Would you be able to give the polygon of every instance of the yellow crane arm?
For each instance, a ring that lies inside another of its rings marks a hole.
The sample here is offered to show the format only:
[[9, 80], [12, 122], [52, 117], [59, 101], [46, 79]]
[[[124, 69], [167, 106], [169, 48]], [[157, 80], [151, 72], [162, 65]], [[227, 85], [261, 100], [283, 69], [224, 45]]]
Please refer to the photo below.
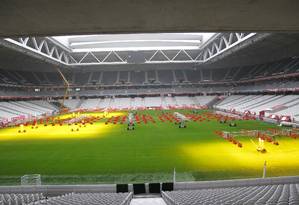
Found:
[[62, 103], [61, 104], [60, 110], [61, 108], [62, 110], [64, 103], [65, 100], [68, 96], [68, 92], [70, 84], [69, 83], [64, 75], [58, 67], [56, 67], [57, 72], [59, 73], [63, 80], [66, 87], [65, 86], [65, 91]]

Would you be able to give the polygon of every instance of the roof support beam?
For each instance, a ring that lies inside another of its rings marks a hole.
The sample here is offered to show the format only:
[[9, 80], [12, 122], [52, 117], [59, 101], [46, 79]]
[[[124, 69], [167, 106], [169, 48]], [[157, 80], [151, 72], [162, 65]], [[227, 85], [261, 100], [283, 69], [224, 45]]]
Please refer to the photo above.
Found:
[[[19, 48], [20, 51], [26, 53], [31, 53], [31, 55], [41, 58], [46, 58], [51, 61], [65, 66], [84, 66], [88, 65], [123, 64], [128, 64], [129, 53], [120, 55], [120, 51], [110, 51], [98, 52], [90, 51], [79, 53], [82, 57], [78, 57], [78, 53], [73, 53], [54, 41], [47, 37], [45, 38], [26, 37], [14, 39], [7, 38], [1, 42], [8, 47], [13, 48]], [[188, 50], [183, 49], [175, 51], [176, 53], [172, 56], [165, 50], [157, 50], [148, 58], [143, 51], [139, 51], [144, 55], [144, 64], [185, 63], [199, 63], [197, 64], [205, 63], [209, 61], [240, 44], [256, 36], [256, 33], [219, 33], [213, 38], [205, 44], [204, 44], [202, 48], [198, 49], [198, 53], [196, 57], [189, 54]], [[102, 60], [97, 56], [103, 56]]]

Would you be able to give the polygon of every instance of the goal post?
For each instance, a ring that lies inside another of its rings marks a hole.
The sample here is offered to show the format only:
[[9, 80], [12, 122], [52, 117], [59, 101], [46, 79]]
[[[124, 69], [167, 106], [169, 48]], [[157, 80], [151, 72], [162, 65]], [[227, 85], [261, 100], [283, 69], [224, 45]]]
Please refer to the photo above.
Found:
[[32, 174], [30, 175], [23, 175], [21, 178], [21, 185], [41, 185], [41, 175], [39, 174]]

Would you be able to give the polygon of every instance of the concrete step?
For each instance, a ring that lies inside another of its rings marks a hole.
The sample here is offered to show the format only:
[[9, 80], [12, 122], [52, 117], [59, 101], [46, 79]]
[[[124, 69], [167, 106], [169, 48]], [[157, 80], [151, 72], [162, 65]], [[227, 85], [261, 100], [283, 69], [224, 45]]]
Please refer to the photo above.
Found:
[[148, 198], [149, 197], [145, 198], [141, 198], [137, 197], [139, 198], [133, 198], [131, 201], [130, 205], [166, 205], [165, 201], [160, 197]]

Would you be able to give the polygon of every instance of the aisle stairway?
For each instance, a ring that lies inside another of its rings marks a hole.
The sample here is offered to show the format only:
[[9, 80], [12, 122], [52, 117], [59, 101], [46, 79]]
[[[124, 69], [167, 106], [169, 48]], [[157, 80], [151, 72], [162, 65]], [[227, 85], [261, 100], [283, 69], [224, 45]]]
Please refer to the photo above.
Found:
[[166, 205], [165, 201], [163, 199], [160, 195], [140, 195], [142, 196], [137, 195], [137, 196], [135, 195], [131, 201], [130, 205]]

